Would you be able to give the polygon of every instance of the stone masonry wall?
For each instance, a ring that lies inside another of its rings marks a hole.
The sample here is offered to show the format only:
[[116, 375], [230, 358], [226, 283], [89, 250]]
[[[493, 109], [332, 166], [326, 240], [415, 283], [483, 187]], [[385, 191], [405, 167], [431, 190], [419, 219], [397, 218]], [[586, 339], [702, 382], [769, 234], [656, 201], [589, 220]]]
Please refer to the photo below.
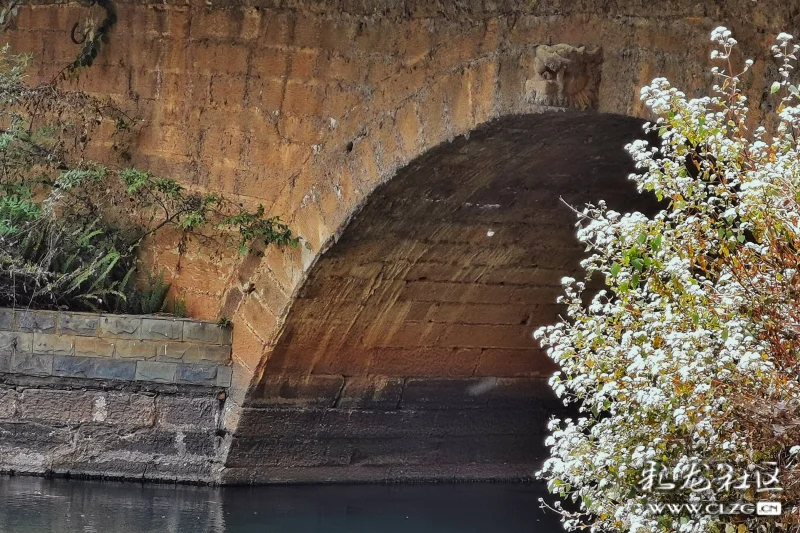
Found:
[[167, 317], [107, 315], [97, 314], [0, 309], [0, 373], [22, 374], [33, 376], [51, 376], [229, 387], [231, 383], [231, 330], [213, 323]]
[[[537, 112], [535, 58], [538, 46], [561, 43], [601, 49], [593, 79], [600, 82], [591, 106], [598, 111], [647, 118], [638, 90], [655, 76], [666, 76], [689, 94], [708, 87], [709, 32], [719, 24], [731, 26], [745, 56], [756, 58], [748, 98], [767, 107], [771, 105], [763, 82], [776, 70], [767, 50], [779, 31], [795, 31], [797, 14], [791, 2], [738, 0], [644, 2], [640, 0], [501, 1], [373, 0], [279, 0], [155, 2], [117, 1], [120, 22], [93, 66], [65, 86], [112, 98], [142, 120], [140, 134], [124, 153], [132, 164], [177, 178], [190, 187], [227, 193], [251, 205], [263, 204], [268, 212], [282, 216], [304, 240], [304, 247], [282, 249], [270, 247], [261, 259], [235, 257], [235, 252], [218, 261], [202, 250], [191, 248], [179, 259], [177, 238], [163, 237], [152, 249], [152, 261], [167, 273], [175, 290], [186, 291], [187, 306], [194, 317], [230, 316], [238, 328], [234, 348], [234, 399], [240, 404], [259, 379], [267, 360], [271, 357], [298, 290], [318, 257], [340, 234], [371, 192], [414, 158], [499, 116]], [[15, 50], [33, 53], [32, 79], [51, 80], [80, 50], [70, 39], [70, 28], [90, 14], [81, 4], [44, 1], [23, 5], [7, 38]], [[116, 137], [91, 154], [110, 158]], [[227, 425], [235, 429], [238, 419], [232, 410]]]
[[[298, 248], [267, 248], [261, 258], [191, 246], [180, 256], [178, 235], [165, 235], [148, 245], [146, 260], [166, 272], [174, 290], [185, 291], [189, 313], [199, 317], [230, 316], [236, 327], [232, 357], [232, 383], [222, 416], [228, 435], [240, 431], [243, 441], [223, 437], [222, 456], [229, 450], [234, 479], [249, 479], [248, 466], [287, 468], [293, 458], [319, 457], [315, 436], [334, 437], [324, 413], [336, 416], [338, 394], [329, 396], [312, 430], [300, 425], [286, 432], [293, 444], [276, 466], [252, 451], [260, 439], [279, 438], [283, 422], [260, 423], [255, 414], [269, 418], [273, 405], [257, 407], [261, 401], [278, 402], [285, 396], [264, 396], [264, 388], [282, 378], [268, 371], [295, 364], [286, 395], [295, 384], [340, 378], [335, 374], [348, 364], [348, 350], [326, 351], [319, 360], [335, 367], [325, 378], [312, 375], [318, 363], [284, 335], [293, 331], [290, 314], [324, 252], [337, 241], [376, 188], [423, 154], [500, 117], [541, 113], [545, 104], [648, 119], [638, 89], [656, 76], [665, 76], [689, 95], [704, 94], [710, 85], [709, 32], [718, 25], [728, 25], [741, 43], [742, 55], [756, 59], [746, 93], [761, 111], [772, 107], [767, 81], [777, 73], [768, 49], [780, 31], [797, 32], [798, 15], [795, 3], [778, 0], [667, 0], [660, 2], [636, 0], [484, 0], [456, 2], [449, 0], [196, 0], [179, 1], [118, 0], [119, 23], [92, 67], [62, 85], [112, 99], [141, 121], [130, 145], [118, 147], [112, 123], [100, 125], [111, 140], [91, 147], [90, 156], [175, 177], [193, 189], [222, 192], [252, 207], [261, 203], [270, 214], [280, 215], [304, 241]], [[70, 38], [70, 29], [98, 7], [44, 0], [23, 5], [7, 36], [14, 50], [33, 53], [32, 81], [50, 81], [79, 50]], [[570, 102], [547, 102], [550, 87], [537, 68], [537, 54], [548, 45], [565, 45], [581, 52], [585, 67], [569, 82]], [[403, 358], [403, 377], [448, 380], [453, 365], [418, 366]], [[461, 307], [447, 314], [448, 294], [441, 294], [418, 322], [464, 321]], [[517, 374], [519, 366], [500, 356], [479, 365], [480, 376]], [[536, 270], [518, 270], [520, 292], [534, 293]], [[416, 247], [392, 247], [393, 263], [413, 263]], [[368, 430], [350, 423], [368, 416], [360, 411], [343, 417], [356, 436]], [[397, 329], [414, 339], [414, 329], [438, 329], [425, 323]], [[407, 435], [375, 422], [400, 443]], [[344, 463], [332, 442], [324, 455]], [[403, 403], [386, 417], [404, 420]], [[474, 378], [465, 376], [455, 388], [463, 392]], [[412, 349], [409, 355], [426, 361], [427, 353]], [[546, 216], [547, 205], [539, 205], [532, 216]], [[416, 285], [428, 299], [427, 279]], [[162, 363], [154, 345], [150, 364]], [[314, 341], [319, 332], [309, 327], [307, 340]], [[548, 306], [549, 291], [535, 304]], [[536, 245], [535, 255], [548, 256], [547, 250]], [[380, 377], [386, 377], [388, 364], [383, 358]], [[304, 416], [302, 405], [291, 416]], [[459, 415], [463, 429], [471, 423]], [[116, 349], [110, 361], [122, 359]], [[353, 452], [353, 465], [363, 455]], [[342, 275], [358, 278], [351, 269]]]
[[215, 482], [221, 465], [221, 413], [231, 381], [230, 353], [231, 331], [213, 323], [159, 316], [135, 316], [0, 309], [0, 472]]

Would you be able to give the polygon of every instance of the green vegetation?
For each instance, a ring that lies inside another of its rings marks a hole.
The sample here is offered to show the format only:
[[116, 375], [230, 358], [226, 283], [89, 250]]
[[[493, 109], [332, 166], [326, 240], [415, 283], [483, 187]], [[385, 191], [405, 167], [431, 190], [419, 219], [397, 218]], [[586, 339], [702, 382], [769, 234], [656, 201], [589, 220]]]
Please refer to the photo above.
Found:
[[[278, 217], [267, 217], [261, 205], [253, 212], [220, 195], [190, 191], [175, 181], [133, 168], [114, 169], [88, 160], [82, 156], [98, 125], [112, 121], [119, 133], [131, 124], [127, 115], [80, 92], [65, 92], [51, 85], [29, 87], [25, 82], [26, 57], [13, 55], [6, 46], [0, 53], [0, 306], [103, 311], [127, 313], [151, 313], [164, 310], [169, 286], [162, 273], [151, 273], [137, 258], [141, 245], [158, 233], [168, 231], [179, 236], [178, 252], [184, 252], [189, 238], [200, 238], [203, 243], [236, 233], [240, 254], [257, 253], [253, 247], [272, 244], [296, 246], [299, 241]], [[181, 297], [172, 302], [173, 313], [186, 314], [186, 304]]]

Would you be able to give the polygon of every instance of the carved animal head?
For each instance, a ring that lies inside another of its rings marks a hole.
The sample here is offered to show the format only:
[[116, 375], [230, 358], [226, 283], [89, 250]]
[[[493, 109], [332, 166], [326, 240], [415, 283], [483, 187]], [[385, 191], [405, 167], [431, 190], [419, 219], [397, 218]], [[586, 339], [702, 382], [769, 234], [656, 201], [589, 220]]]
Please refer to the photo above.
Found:
[[527, 81], [526, 87], [535, 104], [560, 107], [574, 107], [584, 109], [596, 106], [600, 77], [600, 63], [602, 56], [599, 48], [590, 49], [563, 44], [551, 46], [542, 45], [537, 47], [533, 63], [533, 77]]

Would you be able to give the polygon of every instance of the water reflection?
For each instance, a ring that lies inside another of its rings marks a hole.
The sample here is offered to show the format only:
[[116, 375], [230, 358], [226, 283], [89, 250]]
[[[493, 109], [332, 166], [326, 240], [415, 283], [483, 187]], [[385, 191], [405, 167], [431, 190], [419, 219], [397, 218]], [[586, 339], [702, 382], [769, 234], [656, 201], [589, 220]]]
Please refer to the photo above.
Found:
[[542, 514], [536, 502], [543, 488], [533, 485], [399, 485], [293, 486], [243, 488], [217, 488], [125, 483], [97, 482], [15, 477], [0, 479], [0, 532], [17, 533], [188, 533], [280, 533], [347, 532], [482, 533], [553, 532], [562, 530], [553, 514]]

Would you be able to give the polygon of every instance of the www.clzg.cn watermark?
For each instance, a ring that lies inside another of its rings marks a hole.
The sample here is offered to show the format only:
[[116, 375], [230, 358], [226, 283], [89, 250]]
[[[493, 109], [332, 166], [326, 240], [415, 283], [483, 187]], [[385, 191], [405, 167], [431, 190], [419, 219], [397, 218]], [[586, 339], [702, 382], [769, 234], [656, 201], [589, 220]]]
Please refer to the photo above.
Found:
[[[647, 508], [655, 514], [690, 515], [733, 515], [778, 516], [782, 513], [782, 505], [778, 498], [783, 491], [779, 476], [780, 472], [777, 463], [767, 462], [738, 469], [727, 463], [710, 464], [699, 462], [692, 462], [682, 468], [668, 468], [655, 461], [648, 461], [637, 487], [641, 494], [653, 495], [653, 499], [647, 501]], [[711, 496], [723, 496], [728, 498], [737, 493], [753, 495], [757, 501], [717, 501], [717, 497], [707, 498]], [[680, 495], [689, 496], [691, 501], [675, 501]], [[692, 496], [703, 497], [714, 501], [694, 501]]]

